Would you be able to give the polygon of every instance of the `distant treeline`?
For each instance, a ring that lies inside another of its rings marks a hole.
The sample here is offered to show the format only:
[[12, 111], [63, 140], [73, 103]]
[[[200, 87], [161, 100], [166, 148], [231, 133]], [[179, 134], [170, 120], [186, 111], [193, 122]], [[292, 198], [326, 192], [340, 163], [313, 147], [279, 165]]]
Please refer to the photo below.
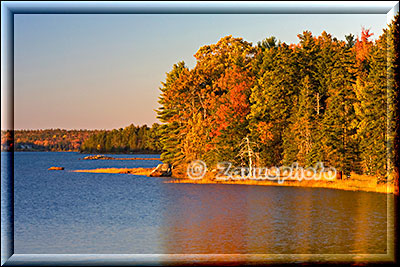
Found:
[[1, 131], [1, 151], [11, 151], [14, 149], [13, 132], [14, 131]]
[[101, 131], [87, 138], [80, 148], [81, 153], [155, 153], [161, 152], [160, 133], [160, 124], [154, 123], [151, 128], [145, 125], [143, 126], [139, 126], [131, 125], [127, 127], [108, 131]]
[[267, 167], [289, 165], [295, 162], [304, 167], [313, 166], [320, 161], [348, 175], [352, 172], [373, 175], [383, 180], [393, 178], [393, 125], [387, 121], [397, 115], [394, 103], [399, 86], [393, 76], [398, 58], [394, 48], [394, 39], [399, 37], [398, 22], [390, 24], [375, 41], [371, 40], [372, 32], [363, 29], [360, 37], [350, 34], [342, 41], [325, 32], [315, 37], [308, 30], [298, 35], [298, 44], [287, 44], [279, 41], [274, 37], [267, 38], [255, 46], [241, 38], [224, 37], [217, 43], [201, 47], [195, 55], [197, 61], [195, 67], [190, 69], [182, 62], [175, 64], [162, 84], [158, 117], [163, 124], [163, 131], [167, 133], [162, 139], [163, 147], [162, 160], [177, 166], [184, 166], [193, 160], [199, 159], [205, 161], [208, 167], [215, 167], [218, 162], [229, 161], [238, 165]]
[[59, 129], [27, 130], [2, 131], [1, 144], [1, 151], [78, 151], [84, 153], [158, 153], [161, 151], [159, 124], [154, 124], [150, 129], [147, 125], [141, 126], [136, 126], [132, 124], [128, 127], [111, 130], [69, 130]]
[[97, 130], [76, 130], [54, 129], [45, 129], [43, 130], [24, 130], [6, 131], [2, 131], [2, 140], [1, 138], [2, 151], [9, 151], [13, 149], [16, 151], [79, 151], [80, 147], [84, 140], [88, 138], [88, 137], [101, 131]]

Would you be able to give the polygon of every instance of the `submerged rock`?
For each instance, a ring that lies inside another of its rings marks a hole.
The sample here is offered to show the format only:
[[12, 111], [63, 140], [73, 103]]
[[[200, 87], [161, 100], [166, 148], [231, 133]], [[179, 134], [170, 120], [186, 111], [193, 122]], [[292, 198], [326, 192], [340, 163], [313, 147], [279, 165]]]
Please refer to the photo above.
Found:
[[64, 170], [64, 167], [53, 167], [55, 166], [48, 168], [48, 170]]
[[170, 177], [172, 174], [172, 168], [170, 164], [164, 163], [163, 164], [159, 164], [149, 175], [151, 177]]

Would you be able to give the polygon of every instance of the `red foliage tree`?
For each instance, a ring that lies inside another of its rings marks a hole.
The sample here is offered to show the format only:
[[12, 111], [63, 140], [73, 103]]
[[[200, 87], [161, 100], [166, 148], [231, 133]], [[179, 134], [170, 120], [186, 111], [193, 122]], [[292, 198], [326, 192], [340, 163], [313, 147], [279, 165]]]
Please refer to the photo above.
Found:
[[369, 58], [370, 50], [373, 44], [374, 43], [368, 39], [374, 34], [372, 32], [371, 34], [369, 29], [362, 28], [361, 37], [361, 39], [357, 38], [357, 41], [355, 45], [356, 55], [356, 59], [358, 63], [360, 63]]

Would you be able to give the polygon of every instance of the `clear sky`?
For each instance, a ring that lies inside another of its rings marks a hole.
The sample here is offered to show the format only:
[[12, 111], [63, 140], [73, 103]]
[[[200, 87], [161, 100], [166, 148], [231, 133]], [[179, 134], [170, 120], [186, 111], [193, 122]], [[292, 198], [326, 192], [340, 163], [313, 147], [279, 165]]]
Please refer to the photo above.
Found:
[[282, 15], [276, 14], [254, 15], [119, 15], [82, 15], [16, 14], [15, 18], [14, 39], [15, 70], [14, 79], [14, 109], [15, 129], [35, 129], [54, 128], [77, 129], [108, 129], [124, 127], [132, 123], [150, 125], [157, 121], [154, 109], [158, 108], [159, 86], [174, 63], [184, 60], [191, 69], [195, 65], [194, 55], [201, 46], [214, 43], [224, 36], [242, 37], [253, 44], [267, 37], [274, 36], [287, 43], [297, 43], [297, 34], [309, 29], [314, 35], [318, 35], [324, 30], [341, 40], [348, 32], [359, 36], [362, 26], [370, 28], [377, 38], [386, 26], [386, 15], [308, 15]]

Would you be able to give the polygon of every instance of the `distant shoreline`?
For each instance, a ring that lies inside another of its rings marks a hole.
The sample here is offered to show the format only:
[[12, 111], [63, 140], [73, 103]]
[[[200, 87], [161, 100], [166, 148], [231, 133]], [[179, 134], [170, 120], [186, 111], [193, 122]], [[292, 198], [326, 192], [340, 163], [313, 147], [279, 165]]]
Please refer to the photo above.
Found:
[[[162, 152], [156, 153], [158, 152], [150, 152], [140, 151], [138, 152], [123, 153], [109, 152], [103, 152], [103, 154], [118, 155], [137, 155], [141, 154], [150, 155], [160, 155], [161, 153]], [[97, 154], [95, 153], [90, 153], [82, 152], [74, 150], [62, 151], [45, 151], [27, 150], [23, 150], [9, 151], [1, 150], [1, 152], [73, 152], [78, 153], [84, 155]]]
[[159, 162], [160, 158], [124, 158], [118, 158], [106, 156], [103, 154], [99, 155], [90, 155], [83, 158], [80, 158], [80, 160], [158, 160]]

